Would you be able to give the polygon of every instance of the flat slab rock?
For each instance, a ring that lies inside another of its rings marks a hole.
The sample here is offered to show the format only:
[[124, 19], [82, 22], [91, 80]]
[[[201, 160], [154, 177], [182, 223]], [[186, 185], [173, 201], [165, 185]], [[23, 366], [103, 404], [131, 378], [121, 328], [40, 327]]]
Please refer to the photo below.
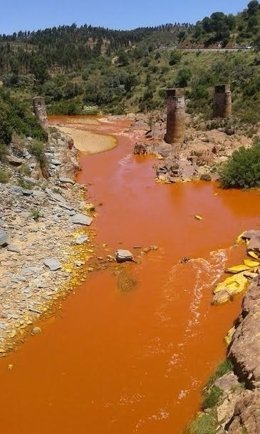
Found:
[[88, 235], [83, 235], [78, 237], [77, 237], [74, 242], [76, 245], [80, 245], [83, 244], [89, 240], [89, 239]]
[[88, 226], [92, 224], [93, 218], [85, 215], [83, 214], [75, 214], [72, 218], [72, 223], [75, 224], [84, 225]]
[[133, 255], [129, 250], [119, 249], [116, 253], [116, 261], [119, 262], [133, 261]]
[[74, 184], [75, 184], [75, 181], [69, 178], [63, 177], [59, 177], [59, 181], [63, 183]]
[[52, 271], [56, 271], [61, 268], [61, 264], [60, 263], [57, 259], [53, 258], [48, 258], [43, 262], [45, 266], [46, 266]]

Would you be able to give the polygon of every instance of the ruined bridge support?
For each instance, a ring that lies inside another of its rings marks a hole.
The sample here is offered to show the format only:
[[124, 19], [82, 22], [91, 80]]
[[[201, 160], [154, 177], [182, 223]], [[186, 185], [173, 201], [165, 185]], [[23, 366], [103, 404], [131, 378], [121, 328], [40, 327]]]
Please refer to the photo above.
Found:
[[177, 90], [172, 88], [167, 90], [167, 123], [166, 132], [164, 140], [170, 144], [180, 144], [184, 141], [185, 131], [185, 100], [184, 96], [177, 96]]
[[216, 87], [215, 85], [215, 90], [213, 102], [213, 117], [216, 118], [226, 118], [232, 115], [232, 97], [230, 87], [230, 85], [217, 85]]
[[42, 97], [41, 97], [38, 96], [33, 98], [33, 104], [34, 112], [40, 124], [45, 131], [47, 131], [49, 126], [47, 115], [46, 107], [45, 103], [45, 99]]

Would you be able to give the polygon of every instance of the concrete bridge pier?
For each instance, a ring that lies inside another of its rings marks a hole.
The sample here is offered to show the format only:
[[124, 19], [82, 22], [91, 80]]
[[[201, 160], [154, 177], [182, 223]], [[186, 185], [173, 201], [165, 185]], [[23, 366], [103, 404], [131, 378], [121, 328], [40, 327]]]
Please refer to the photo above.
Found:
[[185, 134], [185, 96], [177, 96], [177, 90], [172, 88], [166, 90], [167, 96], [167, 121], [166, 132], [164, 140], [170, 144], [179, 144], [183, 143]]
[[226, 118], [232, 115], [232, 96], [231, 92], [230, 85], [216, 85], [215, 88], [213, 103], [213, 117], [216, 118]]

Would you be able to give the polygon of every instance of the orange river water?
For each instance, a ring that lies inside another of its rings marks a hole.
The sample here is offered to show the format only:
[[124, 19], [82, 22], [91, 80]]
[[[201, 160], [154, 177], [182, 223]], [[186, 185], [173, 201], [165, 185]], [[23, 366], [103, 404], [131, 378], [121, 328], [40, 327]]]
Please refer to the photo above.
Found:
[[[124, 132], [128, 122], [119, 121], [107, 122], [101, 121], [99, 125], [86, 125], [76, 118], [72, 122], [66, 117], [58, 119], [62, 124], [89, 131], [112, 134], [118, 138], [118, 146], [112, 150], [94, 155], [81, 154], [80, 161], [82, 168], [78, 181], [89, 185], [88, 198], [97, 205], [98, 214], [94, 222], [97, 233], [96, 242], [107, 243], [113, 250], [121, 247], [128, 248], [135, 253], [134, 245], [147, 246], [155, 244], [160, 248], [144, 256], [141, 263], [129, 265], [139, 284], [134, 290], [121, 294], [117, 288], [116, 278], [110, 269], [93, 274], [62, 303], [62, 310], [52, 318], [41, 323], [42, 334], [28, 339], [16, 351], [0, 361], [0, 433], [8, 434], [181, 434], [199, 407], [202, 387], [225, 354], [224, 337], [240, 311], [241, 297], [237, 296], [233, 302], [217, 307], [211, 306], [212, 290], [223, 274], [226, 265], [240, 263], [244, 254], [244, 247], [233, 247], [236, 236], [246, 229], [259, 228], [260, 202], [260, 191], [221, 191], [216, 184], [199, 182], [170, 185], [157, 184], [154, 180], [153, 158], [135, 157], [132, 153], [134, 137]], [[178, 263], [183, 256], [192, 258], [187, 264]], [[198, 214], [204, 217], [200, 222], [193, 217]], [[14, 369], [8, 370], [10, 363]]]

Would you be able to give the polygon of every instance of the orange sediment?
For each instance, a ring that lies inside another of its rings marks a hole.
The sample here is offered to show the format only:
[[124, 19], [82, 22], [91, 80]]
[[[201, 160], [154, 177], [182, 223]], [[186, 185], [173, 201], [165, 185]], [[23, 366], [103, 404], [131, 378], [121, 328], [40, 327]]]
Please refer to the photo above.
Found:
[[[129, 249], [138, 257], [141, 251], [133, 247], [157, 245], [158, 249], [143, 255], [139, 264], [128, 264], [127, 269], [134, 283], [131, 290], [119, 292], [118, 279], [110, 269], [92, 275], [65, 300], [55, 319], [43, 322], [41, 335], [29, 338], [18, 350], [0, 361], [1, 403], [1, 431], [5, 434], [134, 434], [181, 434], [199, 406], [201, 389], [210, 374], [225, 354], [224, 337], [240, 311], [241, 296], [237, 296], [234, 302], [216, 307], [211, 306], [212, 290], [221, 279], [226, 267], [240, 262], [244, 255], [244, 246], [232, 247], [237, 235], [245, 230], [258, 227], [260, 210], [259, 191], [222, 191], [214, 184], [201, 182], [171, 185], [163, 185], [154, 183], [154, 159], [132, 156], [133, 137], [123, 132], [128, 124], [122, 121], [92, 123], [84, 126], [84, 119], [79, 119], [81, 129], [118, 136], [118, 146], [109, 152], [89, 156], [82, 154], [79, 182], [89, 184], [90, 200], [96, 204], [98, 213], [94, 225], [97, 230], [97, 242], [109, 244], [113, 253], [119, 247]], [[77, 129], [77, 119], [60, 118], [60, 122]], [[179, 263], [184, 256], [191, 259], [185, 263]], [[196, 214], [204, 217], [200, 222], [195, 218]], [[10, 371], [7, 365], [13, 365]]]

